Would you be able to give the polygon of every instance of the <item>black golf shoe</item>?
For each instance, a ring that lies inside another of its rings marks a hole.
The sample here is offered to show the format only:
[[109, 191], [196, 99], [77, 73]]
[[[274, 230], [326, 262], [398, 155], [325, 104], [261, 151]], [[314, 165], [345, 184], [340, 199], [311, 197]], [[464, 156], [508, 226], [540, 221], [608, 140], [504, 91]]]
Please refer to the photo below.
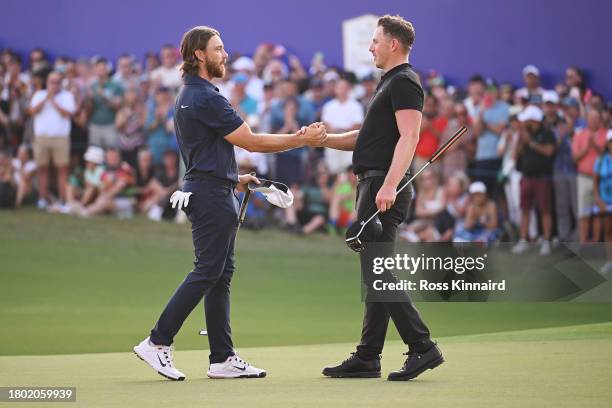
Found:
[[364, 360], [357, 356], [356, 353], [351, 353], [351, 356], [345, 360], [338, 366], [324, 368], [322, 372], [325, 376], [336, 378], [379, 378], [381, 374], [380, 356], [372, 360]]
[[443, 355], [437, 345], [433, 345], [428, 351], [421, 353], [410, 352], [405, 354], [408, 356], [403, 366], [400, 370], [392, 372], [388, 375], [388, 381], [404, 381], [413, 379], [428, 369], [433, 369], [443, 363], [444, 361]]

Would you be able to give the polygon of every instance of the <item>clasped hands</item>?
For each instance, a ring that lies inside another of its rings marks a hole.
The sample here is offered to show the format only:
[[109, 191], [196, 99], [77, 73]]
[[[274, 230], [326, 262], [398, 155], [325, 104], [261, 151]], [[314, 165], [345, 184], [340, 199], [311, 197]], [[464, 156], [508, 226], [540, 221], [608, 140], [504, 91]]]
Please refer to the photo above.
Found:
[[324, 144], [328, 137], [325, 126], [322, 122], [315, 122], [308, 126], [304, 126], [296, 132], [296, 136], [300, 137], [304, 142], [305, 145], [313, 147], [320, 147], [324, 146]]

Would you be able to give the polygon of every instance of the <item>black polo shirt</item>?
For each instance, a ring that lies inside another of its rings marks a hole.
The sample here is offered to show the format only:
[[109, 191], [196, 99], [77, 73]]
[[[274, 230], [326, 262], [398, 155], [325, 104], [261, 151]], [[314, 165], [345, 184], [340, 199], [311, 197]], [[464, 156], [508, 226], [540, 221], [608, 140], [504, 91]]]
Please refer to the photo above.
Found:
[[[538, 152], [526, 144], [519, 159], [519, 169], [525, 177], [551, 177], [553, 173], [553, 169], [555, 156], [547, 156]], [[528, 131], [532, 141], [538, 144], [544, 145], [548, 144], [556, 146], [556, 138], [553, 132], [541, 125], [538, 130], [533, 133]]]
[[396, 111], [406, 109], [418, 110], [422, 112], [424, 99], [424, 93], [417, 74], [413, 71], [410, 64], [404, 63], [393, 68], [383, 75], [374, 95], [368, 105], [363, 124], [359, 132], [353, 156], [353, 168], [356, 175], [368, 170], [381, 170], [388, 171], [391, 165], [395, 148], [400, 136], [395, 116]]
[[185, 75], [184, 84], [176, 98], [174, 109], [174, 117], [175, 131], [182, 157], [186, 166], [186, 176], [205, 173], [212, 176], [236, 182], [238, 177], [233, 145], [223, 138], [242, 125], [243, 121], [228, 101], [211, 82], [198, 76]]

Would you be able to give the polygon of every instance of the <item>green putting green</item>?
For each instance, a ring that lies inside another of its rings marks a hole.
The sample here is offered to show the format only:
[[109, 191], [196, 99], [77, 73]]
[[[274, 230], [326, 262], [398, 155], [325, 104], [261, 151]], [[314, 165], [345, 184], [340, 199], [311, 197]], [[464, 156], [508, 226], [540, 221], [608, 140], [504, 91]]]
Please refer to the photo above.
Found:
[[[421, 408], [530, 407], [609, 407], [612, 397], [609, 381], [612, 376], [612, 324], [591, 325], [444, 338], [439, 340], [447, 361], [441, 366], [410, 382], [389, 382], [384, 379], [325, 379], [320, 373], [322, 366], [344, 359], [353, 344], [338, 344], [249, 348], [241, 350], [243, 357], [268, 370], [268, 377], [262, 379], [212, 380], [205, 377], [207, 355], [206, 351], [177, 351], [175, 361], [178, 367], [185, 372], [187, 379], [182, 382], [171, 382], [158, 375], [129, 352], [46, 356], [0, 356], [0, 386], [44, 385], [77, 387], [77, 402], [52, 405], [70, 407], [107, 407], [194, 406], [217, 407], [223, 406], [258, 407], [328, 407], [417, 406]], [[403, 361], [404, 346], [395, 340], [387, 345], [382, 363], [383, 375], [399, 367]], [[18, 406], [41, 406], [23, 403]]]
[[[189, 226], [150, 222], [141, 218], [123, 221], [109, 217], [84, 219], [26, 211], [0, 213], [0, 272], [2, 292], [0, 299], [0, 386], [77, 386], [77, 403], [65, 406], [110, 406], [125, 407], [156, 406], [162, 402], [174, 406], [245, 406], [260, 407], [415, 405], [422, 407], [611, 406], [612, 392], [608, 383], [612, 373], [612, 304], [580, 303], [426, 303], [417, 304], [444, 352], [447, 363], [409, 383], [389, 383], [383, 380], [334, 380], [321, 377], [321, 367], [346, 359], [359, 337], [362, 309], [357, 258], [338, 237], [318, 236], [303, 238], [276, 231], [240, 232], [237, 247], [237, 267], [232, 288], [232, 322], [236, 346], [246, 359], [269, 370], [267, 379], [214, 381], [206, 379], [207, 339], [196, 334], [203, 325], [203, 309], [201, 304], [186, 322], [177, 339], [176, 365], [189, 376], [183, 383], [167, 382], [129, 352], [147, 334], [170, 295], [191, 268], [192, 252]], [[405, 349], [392, 326], [382, 365], [384, 374], [401, 366]]]
[[[146, 336], [169, 297], [192, 266], [192, 251], [189, 225], [154, 223], [141, 218], [121, 221], [111, 217], [82, 219], [27, 210], [16, 212], [0, 212], [0, 268], [2, 287], [0, 302], [0, 336], [3, 340], [0, 355], [65, 354], [125, 351]], [[232, 324], [237, 347], [340, 343], [358, 341], [362, 312], [357, 258], [338, 237], [316, 236], [303, 238], [276, 231], [251, 232], [243, 229], [237, 239], [237, 268], [232, 285]], [[435, 337], [612, 321], [612, 304], [554, 303], [419, 303], [419, 307]], [[203, 349], [207, 341], [196, 334], [203, 325], [203, 308], [201, 304], [190, 316], [176, 340], [182, 349]], [[398, 339], [394, 328], [389, 329], [389, 339]]]

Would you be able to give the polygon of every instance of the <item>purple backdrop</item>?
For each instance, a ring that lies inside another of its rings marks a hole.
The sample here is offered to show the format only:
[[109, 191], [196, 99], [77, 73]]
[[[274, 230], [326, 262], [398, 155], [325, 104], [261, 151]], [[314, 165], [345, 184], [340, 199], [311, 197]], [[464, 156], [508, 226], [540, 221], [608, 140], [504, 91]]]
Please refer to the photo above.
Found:
[[251, 53], [259, 42], [267, 41], [283, 44], [307, 63], [316, 50], [323, 51], [328, 64], [342, 64], [341, 20], [367, 13], [397, 13], [414, 22], [418, 38], [410, 61], [421, 70], [433, 68], [443, 73], [452, 82], [461, 83], [477, 71], [500, 80], [519, 84], [521, 68], [528, 63], [536, 64], [542, 72], [545, 85], [551, 86], [562, 77], [565, 67], [576, 64], [585, 68], [592, 87], [612, 99], [612, 54], [607, 44], [612, 36], [612, 2], [604, 0], [517, 0], [510, 2], [483, 0], [388, 0], [380, 2], [356, 2], [352, 0], [311, 0], [298, 3], [266, 0], [248, 1], [217, 1], [213, 4], [196, 0], [139, 2], [122, 0], [89, 1], [69, 0], [3, 0], [1, 6], [0, 47], [10, 47], [25, 53], [38, 44], [53, 54], [76, 56], [103, 55], [113, 59], [122, 52], [130, 52], [139, 56], [168, 42], [178, 44], [182, 33], [191, 26], [205, 24], [219, 28], [229, 51]]

